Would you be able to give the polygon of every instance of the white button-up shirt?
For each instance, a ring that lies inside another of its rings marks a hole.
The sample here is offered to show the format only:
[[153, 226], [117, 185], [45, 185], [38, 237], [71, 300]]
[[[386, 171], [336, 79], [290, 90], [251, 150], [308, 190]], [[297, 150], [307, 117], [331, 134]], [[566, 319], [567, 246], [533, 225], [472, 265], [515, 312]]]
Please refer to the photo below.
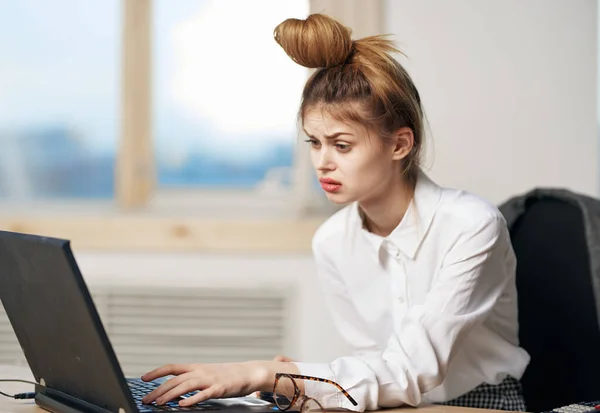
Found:
[[304, 380], [306, 395], [317, 398], [325, 407], [343, 407], [358, 411], [452, 400], [483, 383], [498, 384], [508, 375], [520, 379], [529, 361], [529, 354], [519, 346], [517, 304], [515, 281], [516, 261], [504, 218], [495, 206], [474, 195], [462, 191], [440, 187], [421, 172], [411, 204], [401, 222], [388, 237], [380, 237], [365, 230], [357, 203], [352, 204], [337, 212], [320, 227], [313, 238], [313, 250], [322, 287], [334, 320], [341, 334], [354, 349], [354, 353], [327, 364], [297, 362], [301, 374], [330, 379], [340, 384], [359, 404], [355, 407], [332, 385]]

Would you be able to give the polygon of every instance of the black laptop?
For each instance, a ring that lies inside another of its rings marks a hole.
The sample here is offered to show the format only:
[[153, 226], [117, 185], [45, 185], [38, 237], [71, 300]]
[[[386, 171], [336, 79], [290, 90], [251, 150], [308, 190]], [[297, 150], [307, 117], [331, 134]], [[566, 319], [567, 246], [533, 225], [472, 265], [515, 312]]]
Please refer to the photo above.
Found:
[[4, 231], [0, 231], [0, 298], [37, 383], [35, 402], [41, 407], [51, 412], [62, 413], [90, 412], [101, 413], [164, 412], [222, 410], [228, 413], [252, 413], [273, 412], [273, 405], [256, 398], [214, 399], [187, 407], [178, 407], [177, 400], [161, 406], [141, 404], [141, 398], [160, 383], [155, 382], [147, 383], [137, 378], [125, 378], [71, 250], [69, 241], [60, 239]]

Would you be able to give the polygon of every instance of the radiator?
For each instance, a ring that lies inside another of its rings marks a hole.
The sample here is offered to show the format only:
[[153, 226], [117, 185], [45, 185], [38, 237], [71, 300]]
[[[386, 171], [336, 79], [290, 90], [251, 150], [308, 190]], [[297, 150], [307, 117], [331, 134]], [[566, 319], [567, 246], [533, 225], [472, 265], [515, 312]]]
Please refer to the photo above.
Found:
[[[161, 365], [169, 363], [203, 363], [266, 360], [284, 352], [285, 326], [287, 303], [285, 293], [279, 290], [220, 288], [188, 288], [89, 286], [97, 309], [125, 376], [137, 376]], [[17, 365], [26, 365], [22, 352], [2, 306], [0, 312], [0, 364]]]

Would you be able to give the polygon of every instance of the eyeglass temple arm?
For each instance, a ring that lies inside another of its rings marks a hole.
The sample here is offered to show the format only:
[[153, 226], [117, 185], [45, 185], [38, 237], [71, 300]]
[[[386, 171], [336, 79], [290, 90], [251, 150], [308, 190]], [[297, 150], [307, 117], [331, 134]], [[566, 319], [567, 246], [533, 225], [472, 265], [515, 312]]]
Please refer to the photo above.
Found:
[[335, 382], [330, 380], [317, 377], [300, 375], [294, 374], [286, 374], [289, 376], [293, 378], [304, 379], [314, 381], [322, 382], [334, 385], [336, 387], [346, 396], [351, 403], [355, 406], [358, 404], [342, 386]]

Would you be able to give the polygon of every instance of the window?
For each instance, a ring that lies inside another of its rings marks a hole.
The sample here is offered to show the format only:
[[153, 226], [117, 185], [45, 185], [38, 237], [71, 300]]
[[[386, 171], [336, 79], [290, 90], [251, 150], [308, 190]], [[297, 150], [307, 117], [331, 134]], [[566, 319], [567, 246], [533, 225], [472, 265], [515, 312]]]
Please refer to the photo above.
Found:
[[266, 179], [275, 180], [284, 185], [288, 184], [297, 140], [296, 116], [302, 91], [309, 71], [292, 62], [273, 39], [273, 28], [288, 17], [305, 18], [308, 13], [308, 0], [263, 0], [259, 1], [235, 0], [156, 0], [153, 12], [153, 79], [154, 105], [153, 132], [155, 140], [158, 186], [164, 188], [214, 188], [245, 189], [254, 188]]
[[54, 0], [50, 2], [35, 0], [1, 1], [0, 28], [0, 54], [4, 57], [0, 69], [0, 198], [18, 201], [34, 199], [73, 198], [112, 198], [114, 194], [113, 174], [118, 130], [118, 118], [120, 26], [120, 2], [116, 0], [104, 0], [100, 2], [82, 2], [74, 0]]
[[306, 16], [310, 10], [344, 17], [347, 24], [358, 29], [355, 34], [378, 21], [380, 0], [284, 0], [106, 0], [85, 3], [78, 0], [0, 0], [0, 51], [3, 57], [0, 74], [0, 228], [71, 239], [78, 249], [127, 249], [288, 252], [309, 250], [312, 234], [328, 213], [317, 201], [326, 198], [314, 190], [314, 177], [306, 145], [298, 143], [296, 116], [307, 70], [293, 63], [272, 38], [273, 28], [285, 18]]

